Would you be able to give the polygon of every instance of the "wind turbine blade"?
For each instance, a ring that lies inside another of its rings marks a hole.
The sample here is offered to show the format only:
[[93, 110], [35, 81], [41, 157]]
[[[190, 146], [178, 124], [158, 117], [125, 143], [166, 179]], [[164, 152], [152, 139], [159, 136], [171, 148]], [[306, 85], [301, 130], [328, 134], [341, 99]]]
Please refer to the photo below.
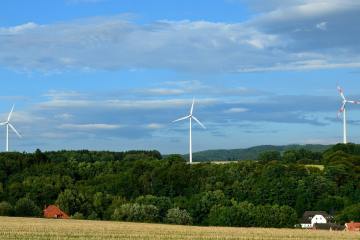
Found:
[[338, 112], [337, 116], [338, 116], [339, 119], [341, 114], [341, 112], [342, 114], [345, 108], [346, 103], [343, 103], [341, 107]]
[[360, 104], [360, 102], [358, 101], [346, 101], [349, 103], [356, 104]]
[[13, 112], [14, 108], [15, 105], [13, 105], [11, 110], [8, 116], [7, 121], [9, 121]]
[[18, 136], [20, 139], [22, 137], [11, 123], [8, 123], [10, 127]]
[[342, 88], [339, 86], [337, 86], [337, 88], [339, 92], [339, 93], [343, 100], [347, 100], [346, 99], [343, 92]]
[[171, 122], [174, 122], [172, 123], [184, 120], [190, 117], [190, 115], [188, 116], [177, 119]]
[[194, 116], [191, 117], [203, 128], [206, 129], [206, 127]]
[[191, 116], [193, 114], [194, 102], [194, 97], [193, 99], [191, 107], [190, 114]]

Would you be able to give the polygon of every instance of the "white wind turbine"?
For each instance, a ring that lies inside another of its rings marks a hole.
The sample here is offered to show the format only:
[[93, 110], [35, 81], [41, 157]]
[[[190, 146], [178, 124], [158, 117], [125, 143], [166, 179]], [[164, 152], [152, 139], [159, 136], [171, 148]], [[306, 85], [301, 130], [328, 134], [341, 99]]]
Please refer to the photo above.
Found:
[[173, 121], [174, 122], [180, 121], [184, 120], [189, 119], [189, 153], [189, 161], [191, 165], [192, 163], [192, 120], [195, 120], [202, 128], [206, 129], [206, 128], [194, 115], [193, 117], [194, 102], [195, 100], [193, 99], [189, 115], [178, 119]]
[[8, 116], [7, 121], [0, 123], [1, 126], [6, 126], [6, 152], [10, 151], [9, 150], [9, 127], [14, 131], [19, 138], [21, 138], [21, 136], [17, 130], [15, 128], [10, 122], [11, 117], [14, 109], [14, 105], [13, 105], [11, 110]]
[[338, 118], [340, 114], [343, 113], [343, 143], [346, 144], [347, 142], [347, 128], [346, 111], [346, 107], [347, 103], [358, 104], [360, 104], [360, 102], [358, 101], [347, 100], [344, 95], [342, 88], [339, 85], [337, 88], [339, 92], [342, 99], [342, 104], [340, 109], [338, 113]]

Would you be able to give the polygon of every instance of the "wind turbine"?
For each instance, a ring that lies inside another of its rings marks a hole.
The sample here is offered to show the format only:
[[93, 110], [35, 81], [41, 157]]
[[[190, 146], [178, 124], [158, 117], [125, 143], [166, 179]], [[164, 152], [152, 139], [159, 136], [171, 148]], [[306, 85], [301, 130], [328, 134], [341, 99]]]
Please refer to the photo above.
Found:
[[21, 136], [15, 128], [10, 122], [11, 117], [14, 109], [14, 105], [13, 105], [11, 110], [8, 116], [7, 121], [0, 123], [1, 126], [6, 126], [6, 152], [10, 151], [9, 150], [9, 127], [14, 131], [19, 138], [21, 138]]
[[344, 95], [342, 88], [339, 85], [337, 88], [342, 99], [342, 104], [340, 109], [338, 113], [338, 118], [340, 114], [343, 113], [343, 143], [346, 144], [347, 142], [347, 128], [346, 111], [346, 107], [347, 103], [358, 104], [360, 104], [360, 102], [358, 101], [347, 100]]
[[195, 120], [202, 128], [206, 129], [206, 128], [194, 115], [193, 117], [194, 101], [195, 101], [193, 97], [192, 105], [191, 106], [190, 113], [189, 115], [178, 119], [173, 121], [173, 123], [176, 122], [184, 120], [189, 119], [189, 161], [191, 165], [192, 163], [192, 120]]

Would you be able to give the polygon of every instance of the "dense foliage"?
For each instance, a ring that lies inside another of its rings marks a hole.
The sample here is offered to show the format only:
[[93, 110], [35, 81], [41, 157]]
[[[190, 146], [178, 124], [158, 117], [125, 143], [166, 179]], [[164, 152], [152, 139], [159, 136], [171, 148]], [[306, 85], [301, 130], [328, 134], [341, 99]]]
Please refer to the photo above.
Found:
[[0, 153], [0, 215], [39, 216], [45, 205], [56, 204], [63, 210], [75, 218], [149, 222], [162, 222], [178, 224], [233, 226], [292, 227], [306, 210], [322, 210], [336, 215], [339, 222], [358, 220], [360, 196], [360, 145], [348, 144], [338, 144], [322, 153], [302, 149], [279, 152], [273, 151], [263, 152], [256, 161], [244, 161], [221, 164], [202, 163], [190, 165], [179, 155], [171, 155], [164, 158], [156, 151], [107, 152], [75, 151], [43, 152], [38, 150], [34, 153]]

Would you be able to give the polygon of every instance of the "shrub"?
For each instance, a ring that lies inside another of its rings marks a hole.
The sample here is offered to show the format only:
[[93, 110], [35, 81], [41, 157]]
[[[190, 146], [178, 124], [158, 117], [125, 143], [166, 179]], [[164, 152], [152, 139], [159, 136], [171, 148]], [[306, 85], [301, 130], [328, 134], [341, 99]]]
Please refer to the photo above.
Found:
[[85, 219], [84, 215], [82, 213], [76, 212], [77, 213], [73, 213], [75, 214], [70, 217], [73, 219], [81, 220]]
[[162, 218], [165, 217], [168, 210], [169, 209], [170, 209], [172, 204], [170, 198], [168, 197], [159, 197], [151, 195], [145, 195], [147, 196], [142, 196], [138, 197], [135, 201], [137, 204], [144, 205], [152, 205], [158, 208], [159, 212], [159, 216]]
[[88, 204], [88, 202], [84, 195], [78, 191], [73, 189], [65, 189], [64, 191], [59, 194], [56, 203], [64, 212], [71, 214], [73, 214], [77, 212], [81, 212], [86, 215], [89, 214], [87, 211], [89, 209]]
[[191, 225], [192, 223], [192, 218], [188, 212], [184, 209], [185, 210], [182, 210], [178, 208], [172, 208], [167, 211], [166, 218], [166, 222], [172, 224], [187, 225]]
[[100, 220], [100, 219], [97, 214], [97, 213], [93, 211], [87, 218], [89, 220]]
[[236, 212], [232, 209], [233, 207], [224, 206], [218, 205], [216, 205], [212, 207], [208, 216], [208, 221], [209, 225], [214, 226], [234, 226], [234, 222], [235, 222], [234, 218], [236, 218]]
[[138, 222], [157, 222], [159, 218], [159, 212], [158, 208], [153, 205], [143, 205], [135, 203], [134, 204], [130, 203], [127, 204], [123, 204], [120, 208], [116, 208], [112, 216], [113, 221], [114, 220], [120, 220]]
[[11, 216], [13, 213], [13, 208], [11, 204], [5, 201], [2, 201], [0, 204], [0, 216]]
[[341, 223], [343, 223], [351, 221], [356, 221], [354, 222], [360, 221], [360, 203], [352, 205], [351, 205], [345, 208], [336, 216], [336, 220]]
[[22, 198], [18, 200], [15, 206], [15, 212], [16, 216], [40, 216], [41, 212], [40, 208], [38, 206], [37, 207], [33, 201], [27, 198]]

